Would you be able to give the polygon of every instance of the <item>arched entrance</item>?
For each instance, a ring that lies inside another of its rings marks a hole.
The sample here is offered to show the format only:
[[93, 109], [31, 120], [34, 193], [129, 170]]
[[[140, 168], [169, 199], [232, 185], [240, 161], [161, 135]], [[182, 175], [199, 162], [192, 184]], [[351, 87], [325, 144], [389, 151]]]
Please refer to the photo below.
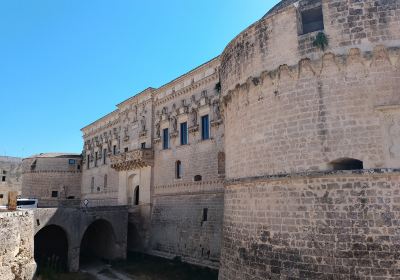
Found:
[[117, 247], [115, 234], [111, 223], [105, 220], [101, 219], [92, 223], [86, 230], [84, 234], [81, 242], [80, 251], [80, 264], [90, 263], [90, 262], [98, 260], [104, 260], [108, 261], [116, 258], [117, 254]]
[[43, 228], [35, 235], [34, 240], [34, 254], [35, 260], [37, 264], [39, 273], [44, 270], [50, 270], [63, 272], [68, 270], [68, 240], [66, 232], [60, 227], [55, 225], [48, 225]]
[[127, 182], [127, 197], [128, 199], [127, 204], [130, 206], [138, 205], [139, 203], [139, 177], [137, 174], [133, 174], [129, 176]]

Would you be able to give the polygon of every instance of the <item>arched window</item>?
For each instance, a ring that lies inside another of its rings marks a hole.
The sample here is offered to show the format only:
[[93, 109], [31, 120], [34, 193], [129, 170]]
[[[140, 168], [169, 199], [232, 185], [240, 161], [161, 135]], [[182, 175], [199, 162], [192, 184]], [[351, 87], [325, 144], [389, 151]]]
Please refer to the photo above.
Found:
[[363, 168], [363, 162], [359, 160], [351, 158], [342, 158], [331, 162], [330, 165], [332, 170], [362, 170]]
[[182, 165], [181, 161], [176, 161], [176, 179], [181, 179], [182, 177]]
[[202, 176], [200, 175], [196, 175], [195, 177], [194, 175], [194, 180], [195, 182], [202, 181]]
[[134, 205], [139, 205], [139, 186], [136, 186], [134, 193]]

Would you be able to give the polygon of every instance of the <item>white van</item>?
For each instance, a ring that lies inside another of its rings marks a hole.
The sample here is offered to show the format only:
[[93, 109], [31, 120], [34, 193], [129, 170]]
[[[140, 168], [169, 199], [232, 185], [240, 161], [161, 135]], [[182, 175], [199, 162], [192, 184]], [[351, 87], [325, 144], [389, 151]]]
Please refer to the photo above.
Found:
[[17, 201], [17, 209], [24, 209], [37, 208], [38, 203], [38, 199], [28, 198], [18, 198]]

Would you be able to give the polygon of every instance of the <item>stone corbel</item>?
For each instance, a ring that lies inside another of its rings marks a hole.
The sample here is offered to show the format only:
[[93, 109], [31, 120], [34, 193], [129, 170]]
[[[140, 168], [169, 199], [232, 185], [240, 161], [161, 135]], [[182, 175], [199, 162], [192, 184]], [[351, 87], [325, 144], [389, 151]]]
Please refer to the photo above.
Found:
[[161, 138], [155, 138], [154, 140], [153, 138], [153, 143], [156, 144], [161, 142]]
[[222, 125], [223, 120], [221, 119], [217, 119], [219, 120], [215, 120], [211, 121], [211, 125], [212, 127], [216, 127], [220, 125], [221, 123]]
[[173, 138], [177, 137], [178, 135], [178, 131], [174, 131], [170, 133], [170, 137]]

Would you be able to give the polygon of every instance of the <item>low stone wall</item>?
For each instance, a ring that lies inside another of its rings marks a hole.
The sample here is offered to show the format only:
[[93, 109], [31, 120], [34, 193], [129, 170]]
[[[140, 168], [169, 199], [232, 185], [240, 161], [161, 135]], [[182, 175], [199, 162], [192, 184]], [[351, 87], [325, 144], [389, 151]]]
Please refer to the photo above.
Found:
[[367, 170], [354, 172], [348, 171], [263, 177], [234, 180], [227, 183], [225, 197], [223, 240], [221, 259], [220, 280], [250, 279], [254, 280], [273, 279], [400, 279], [400, 234], [399, 230], [400, 220], [400, 170]]
[[36, 268], [36, 264], [34, 260], [34, 236], [33, 211], [19, 211], [17, 212], [0, 212], [0, 279], [5, 280], [19, 279], [24, 280], [30, 280], [33, 278]]

